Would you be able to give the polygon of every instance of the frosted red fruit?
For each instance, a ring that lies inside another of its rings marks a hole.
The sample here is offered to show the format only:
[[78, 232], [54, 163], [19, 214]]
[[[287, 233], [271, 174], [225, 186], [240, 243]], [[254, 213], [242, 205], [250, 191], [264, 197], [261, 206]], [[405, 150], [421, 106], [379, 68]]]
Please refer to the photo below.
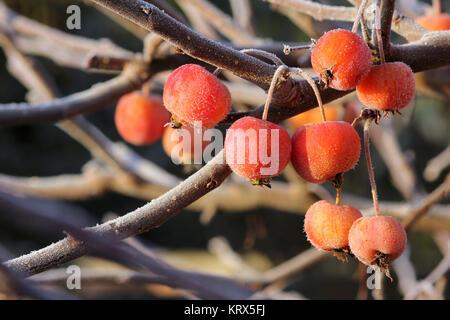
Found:
[[423, 16], [416, 19], [416, 22], [423, 27], [428, 30], [433, 31], [437, 31], [450, 30], [450, 14], [444, 13], [442, 13], [437, 15]]
[[324, 250], [338, 250], [347, 249], [348, 245], [348, 234], [351, 227], [355, 220], [362, 217], [360, 211], [350, 206], [341, 205], [337, 205], [325, 200], [321, 200], [313, 204], [306, 213], [304, 223], [304, 231], [306, 232], [308, 239], [316, 248]]
[[291, 153], [291, 143], [289, 135], [284, 128], [271, 122], [251, 117], [245, 117], [234, 122], [227, 132], [224, 145], [226, 161], [234, 173], [240, 176], [244, 177], [257, 184], [261, 180], [267, 179], [280, 174], [289, 162]]
[[203, 128], [211, 128], [218, 124], [231, 111], [231, 97], [227, 87], [218, 80], [215, 76], [199, 65], [192, 64], [188, 64], [180, 67], [173, 71], [166, 81], [163, 94], [164, 105], [171, 114], [174, 121], [187, 125], [194, 126], [195, 122], [200, 121]]
[[140, 145], [149, 144], [154, 142], [161, 138], [164, 130], [164, 126], [169, 122], [169, 114], [163, 105], [161, 98], [157, 96], [149, 96], [139, 91], [135, 91], [121, 97], [117, 105], [115, 113], [115, 122], [117, 130], [123, 139], [128, 142], [135, 145]]
[[349, 123], [342, 121], [328, 121], [316, 124], [306, 124], [298, 129], [292, 138], [292, 155], [291, 160], [294, 167], [298, 174], [304, 179], [313, 183], [320, 183], [333, 180], [337, 174], [350, 170], [355, 166], [359, 159], [361, 146], [359, 137], [356, 131]]
[[[192, 164], [198, 158], [201, 162], [203, 151], [210, 142], [203, 139], [203, 130], [200, 128], [196, 128], [185, 126], [180, 127], [182, 128], [175, 128], [167, 127], [164, 132], [162, 139], [163, 148], [167, 155], [181, 164]], [[196, 149], [196, 144], [198, 145]]]
[[314, 46], [311, 56], [311, 61], [314, 71], [320, 75], [323, 82], [327, 83], [331, 87], [338, 90], [350, 90], [355, 88], [359, 82], [363, 80], [368, 73], [372, 64], [372, 56], [369, 48], [365, 42], [356, 34], [350, 31], [341, 29], [336, 29], [327, 32], [320, 38]]
[[387, 216], [375, 216], [371, 217], [363, 217], [357, 220], [352, 226], [349, 232], [349, 245], [352, 253], [363, 263], [367, 265], [377, 265], [383, 267], [387, 267], [389, 263], [397, 259], [404, 252], [407, 242], [407, 235], [401, 223], [395, 218]]
[[358, 85], [356, 89], [359, 100], [367, 107], [383, 111], [401, 109], [407, 106], [413, 98], [415, 93], [415, 80], [414, 75], [410, 67], [402, 62], [391, 62], [373, 66], [367, 77]]

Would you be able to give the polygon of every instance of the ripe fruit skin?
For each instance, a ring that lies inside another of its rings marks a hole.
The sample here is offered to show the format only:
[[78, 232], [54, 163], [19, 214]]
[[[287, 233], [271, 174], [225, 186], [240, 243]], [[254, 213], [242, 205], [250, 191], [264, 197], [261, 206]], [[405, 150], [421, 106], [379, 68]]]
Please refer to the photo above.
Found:
[[366, 43], [356, 34], [350, 31], [341, 29], [336, 29], [327, 32], [319, 39], [312, 50], [311, 59], [312, 66], [315, 72], [322, 75], [326, 70], [330, 70], [333, 75], [329, 83], [330, 87], [339, 90], [349, 90], [354, 89], [359, 82], [363, 80], [368, 73], [372, 64], [372, 58], [370, 50]]
[[163, 96], [164, 104], [168, 111], [172, 113], [172, 117], [183, 124], [193, 126], [195, 121], [201, 121], [201, 126], [205, 128], [211, 128], [218, 124], [231, 111], [231, 96], [226, 86], [219, 81], [215, 76], [199, 65], [192, 64], [188, 64], [180, 67], [173, 71], [167, 80], [164, 89]]
[[[201, 157], [203, 152], [207, 145], [212, 142], [203, 140], [203, 130], [200, 128], [196, 128], [185, 126], [180, 127], [182, 128], [174, 128], [168, 127], [166, 128], [162, 137], [162, 142], [163, 148], [166, 153], [169, 157], [174, 157], [182, 164], [191, 164], [195, 161], [195, 156]], [[199, 150], [195, 150], [195, 140], [196, 134], [200, 140], [201, 138], [201, 147]], [[178, 146], [177, 150], [173, 149]], [[187, 130], [184, 133], [183, 130]], [[198, 152], [199, 154], [195, 153]]]
[[410, 67], [402, 62], [393, 62], [380, 65], [374, 65], [366, 78], [358, 85], [356, 89], [359, 100], [368, 107], [382, 111], [391, 110], [396, 110], [404, 108], [410, 103], [414, 96], [415, 92], [415, 80], [414, 75]]
[[305, 215], [304, 228], [307, 235], [308, 239], [316, 248], [324, 250], [337, 250], [342, 249], [348, 246], [348, 234], [353, 222], [362, 217], [360, 211], [350, 206], [337, 205], [325, 200], [321, 200], [313, 204], [308, 210]]
[[169, 114], [163, 105], [161, 98], [157, 96], [148, 96], [139, 91], [135, 91], [121, 97], [117, 105], [115, 113], [115, 122], [117, 130], [123, 139], [131, 144], [138, 145], [150, 144], [158, 140], [163, 135], [164, 127], [169, 121]]
[[357, 220], [352, 226], [349, 232], [349, 245], [352, 252], [361, 262], [367, 265], [373, 264], [378, 251], [384, 254], [389, 258], [389, 262], [391, 262], [398, 258], [403, 252], [406, 246], [407, 240], [406, 232], [400, 222], [395, 218], [387, 216], [374, 216], [372, 217], [363, 217]]
[[[291, 151], [291, 141], [288, 133], [284, 128], [271, 122], [251, 117], [245, 117], [234, 122], [227, 132], [224, 145], [226, 160], [233, 172], [252, 181], [269, 178], [280, 174], [290, 161]], [[268, 170], [272, 164], [262, 160], [261, 154], [268, 157], [276, 157], [278, 154], [278, 159], [273, 159], [274, 163], [272, 167], [275, 171], [271, 172], [261, 172], [262, 169]], [[272, 154], [272, 136], [276, 132], [272, 130], [278, 130], [278, 139], [274, 148], [274, 154]], [[246, 132], [250, 138], [252, 131], [256, 141], [252, 144], [251, 139], [246, 137]], [[260, 130], [268, 134], [263, 136]], [[242, 161], [238, 160], [242, 154]]]
[[315, 124], [306, 124], [298, 129], [292, 138], [292, 156], [291, 160], [294, 167], [298, 174], [304, 179], [313, 183], [320, 183], [332, 180], [339, 173], [347, 171], [353, 168], [359, 160], [361, 146], [359, 137], [356, 131], [349, 123], [342, 121], [328, 121]]
[[[318, 123], [322, 121], [320, 109], [319, 106], [315, 108], [307, 111], [297, 115], [289, 119], [288, 118], [288, 122], [296, 129], [308, 123]], [[339, 116], [340, 106], [331, 104], [329, 105], [325, 105], [324, 108], [325, 114], [327, 121], [334, 121], [338, 120]]]
[[437, 31], [450, 30], [450, 14], [446, 13], [442, 13], [437, 15], [423, 16], [416, 19], [416, 23], [417, 23], [426, 29], [432, 31]]

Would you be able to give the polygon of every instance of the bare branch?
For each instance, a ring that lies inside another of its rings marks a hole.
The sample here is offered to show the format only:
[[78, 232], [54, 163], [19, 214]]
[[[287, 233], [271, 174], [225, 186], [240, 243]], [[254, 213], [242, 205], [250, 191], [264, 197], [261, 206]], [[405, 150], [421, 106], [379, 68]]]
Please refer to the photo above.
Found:
[[333, 20], [350, 21], [354, 21], [357, 14], [357, 9], [353, 7], [338, 6], [326, 5], [319, 3], [310, 1], [298, 0], [262, 0], [264, 1], [279, 5], [285, 6], [303, 13], [307, 14], [311, 16], [317, 20]]
[[445, 170], [450, 164], [450, 146], [447, 147], [447, 148], [438, 155], [432, 159], [428, 161], [428, 162], [423, 174], [424, 178], [428, 181], [433, 181], [437, 179], [444, 169]]
[[249, 32], [249, 34], [253, 34], [254, 32], [252, 24], [252, 11], [251, 4], [249, 0], [230, 0], [230, 3], [234, 19], [240, 26]]
[[[160, 197], [140, 208], [126, 215], [87, 230], [102, 236], [108, 236], [123, 239], [146, 231], [153, 228], [157, 227], [179, 212], [185, 207], [220, 185], [231, 172], [228, 166], [224, 164], [223, 152], [221, 152], [202, 169]], [[19, 270], [28, 274], [35, 274], [74, 259], [87, 253], [87, 248], [80, 242], [70, 238], [66, 238], [47, 247], [16, 259], [10, 261], [6, 264], [15, 270]]]
[[213, 26], [210, 25], [199, 11], [195, 9], [192, 5], [183, 1], [177, 1], [178, 6], [182, 9], [184, 13], [188, 18], [191, 24], [193, 29], [211, 39], [217, 40], [220, 38], [218, 34], [215, 30]]
[[380, 8], [381, 12], [381, 18], [380, 16], [381, 24], [381, 34], [383, 46], [383, 51], [386, 53], [390, 51], [390, 41], [391, 27], [394, 13], [395, 9], [395, 0], [382, 0]]
[[[349, 7], [325, 5], [305, 0], [262, 0], [266, 1], [302, 12], [311, 16], [317, 20], [336, 20], [353, 22], [357, 15], [357, 9], [353, 7]], [[402, 15], [395, 10], [393, 18], [393, 30], [410, 41], [417, 41], [428, 31], [419, 26], [412, 20]], [[364, 15], [367, 18], [373, 17], [373, 12], [369, 12], [370, 6], [368, 6]], [[359, 6], [362, 1], [350, 1]]]
[[[131, 1], [118, 0], [106, 3], [102, 0], [93, 0], [104, 5], [134, 22], [155, 32], [190, 55], [222, 69], [230, 70], [235, 74], [260, 86], [266, 90], [269, 86], [276, 68], [271, 65], [204, 37], [169, 17], [153, 6], [146, 4], [139, 0]], [[417, 42], [401, 46], [393, 46], [388, 59], [403, 61], [411, 66], [415, 72], [450, 64], [450, 31], [430, 33]], [[316, 106], [314, 99], [314, 94], [305, 81], [289, 78], [277, 91], [274, 96], [274, 103], [279, 107], [270, 109], [269, 119], [273, 121], [280, 121]], [[93, 105], [86, 101], [88, 106], [79, 104], [68, 97], [67, 99], [74, 105], [38, 105], [32, 110], [28, 110], [27, 105], [14, 105], [14, 109], [3, 106], [5, 110], [0, 111], [0, 124], [19, 122], [23, 123], [37, 121], [59, 120], [64, 116], [69, 117], [89, 110]], [[333, 100], [346, 94], [348, 92], [340, 92], [330, 89], [322, 90], [321, 95], [325, 103]], [[116, 98], [124, 93], [124, 82], [120, 81], [119, 90], [114, 91], [117, 95], [110, 94]], [[246, 114], [233, 114], [228, 117], [226, 122], [232, 121]], [[135, 71], [133, 75], [137, 83], [142, 83], [143, 79], [135, 76]], [[257, 109], [250, 115], [256, 115], [262, 110]], [[103, 105], [96, 102], [96, 108]], [[127, 91], [131, 90], [128, 82]], [[292, 108], [282, 108], [288, 106]]]
[[0, 21], [2, 21], [9, 26], [16, 32], [32, 37], [42, 38], [50, 40], [54, 43], [72, 50], [75, 50], [109, 56], [120, 57], [132, 57], [134, 53], [119, 47], [107, 39], [93, 40], [78, 36], [75, 36], [52, 28], [20, 15], [9, 9], [2, 3], [0, 3]]
[[138, 88], [144, 82], [149, 79], [150, 75], [144, 66], [132, 64], [119, 76], [82, 92], [74, 94], [49, 102], [33, 105], [23, 103], [0, 105], [1, 110], [0, 115], [0, 125], [14, 125], [31, 123], [54, 122], [74, 117], [78, 115], [98, 110], [108, 105], [127, 93]]
[[202, 0], [183, 0], [183, 2], [186, 2], [198, 10], [198, 12], [204, 16], [208, 21], [210, 23], [215, 27], [217, 31], [221, 33], [233, 42], [240, 45], [253, 46], [258, 44], [262, 42], [262, 40], [256, 38], [252, 35], [248, 33], [246, 29], [235, 23], [231, 17], [224, 13], [208, 1]]
[[444, 197], [448, 196], [450, 193], [450, 180], [447, 179], [436, 189], [423, 200], [421, 205], [416, 209], [409, 214], [407, 218], [403, 223], [405, 229], [411, 228], [420, 218], [427, 213], [430, 207]]
[[[266, 89], [273, 75], [275, 67], [218, 43], [205, 38], [172, 19], [153, 6], [137, 0], [133, 1], [117, 0], [113, 1], [95, 0], [94, 2], [101, 4], [149, 30], [153, 30], [162, 37], [190, 55], [212, 64], [218, 67], [230, 70], [235, 74], [259, 85]], [[124, 216], [88, 230], [104, 236], [111, 236], [120, 239], [144, 232], [165, 222], [184, 208], [189, 205], [221, 184], [231, 172], [228, 166], [223, 163], [223, 152], [220, 152], [216, 157], [202, 169], [174, 188], [148, 204]], [[66, 238], [53, 245], [13, 260], [7, 263], [11, 267], [31, 273], [39, 272], [77, 257], [86, 253], [86, 247], [70, 238]], [[315, 106], [315, 96], [305, 81], [289, 79], [279, 91], [274, 100], [280, 107], [276, 108], [271, 108], [271, 116], [276, 122], [289, 116]], [[449, 50], [448, 33], [442, 32], [437, 34], [437, 38], [430, 37], [426, 38], [427, 44], [423, 50], [429, 53], [433, 51], [435, 55], [441, 57], [438, 62], [432, 61], [433, 65], [444, 65], [449, 63], [450, 55], [442, 54]], [[416, 60], [418, 55], [404, 56], [405, 61], [410, 61], [417, 69], [430, 67], [425, 61], [429, 62], [432, 55], [428, 55], [427, 59]], [[326, 102], [349, 92], [337, 92], [329, 89], [323, 91], [322, 96]], [[399, 46], [394, 53], [403, 55], [403, 47]], [[293, 110], [281, 107], [294, 106]], [[415, 44], [421, 51], [420, 44]]]
[[371, 134], [371, 138], [387, 167], [391, 176], [393, 185], [398, 189], [405, 199], [412, 199], [418, 190], [416, 190], [417, 178], [415, 175], [414, 171], [405, 159], [393, 128], [392, 127], [392, 121], [388, 119], [384, 119], [379, 125], [372, 127]]

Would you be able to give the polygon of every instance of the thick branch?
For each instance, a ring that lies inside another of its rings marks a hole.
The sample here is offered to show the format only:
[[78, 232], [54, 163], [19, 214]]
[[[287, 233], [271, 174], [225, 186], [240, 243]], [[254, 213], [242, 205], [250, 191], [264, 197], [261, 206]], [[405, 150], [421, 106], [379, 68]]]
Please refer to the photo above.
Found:
[[[142, 207], [126, 215], [107, 222], [98, 226], [87, 229], [99, 235], [113, 237], [120, 239], [139, 234], [153, 228], [157, 227], [179, 212], [185, 207], [220, 185], [231, 172], [230, 168], [224, 163], [223, 152], [220, 152], [216, 157], [207, 164], [204, 168], [193, 175], [165, 194]], [[5, 264], [15, 270], [19, 270], [27, 274], [32, 274], [39, 273], [53, 267], [72, 260], [87, 253], [87, 248], [80, 242], [70, 238], [66, 238], [60, 241], [42, 249], [31, 253], [10, 261]]]
[[150, 73], [138, 65], [133, 65], [126, 70], [119, 76], [115, 78], [94, 86], [87, 90], [45, 103], [31, 105], [23, 103], [0, 105], [0, 125], [15, 125], [31, 123], [54, 122], [74, 117], [78, 115], [98, 110], [106, 106], [115, 101], [123, 95], [140, 87], [140, 85], [150, 78]]
[[382, 0], [381, 3], [381, 35], [383, 42], [383, 46], [384, 52], [389, 52], [390, 50], [390, 37], [392, 21], [394, 13], [395, 7], [395, 0]]
[[109, 1], [103, 0], [90, 0], [126, 18], [140, 26], [148, 30], [156, 33], [169, 42], [189, 55], [193, 57], [211, 64], [217, 67], [231, 71], [236, 75], [257, 84], [263, 88], [267, 89], [271, 81], [275, 68], [270, 65], [250, 56], [240, 52], [218, 42], [209, 39], [182, 24], [165, 14], [156, 7], [141, 0], [132, 0], [134, 1], [120, 0]]

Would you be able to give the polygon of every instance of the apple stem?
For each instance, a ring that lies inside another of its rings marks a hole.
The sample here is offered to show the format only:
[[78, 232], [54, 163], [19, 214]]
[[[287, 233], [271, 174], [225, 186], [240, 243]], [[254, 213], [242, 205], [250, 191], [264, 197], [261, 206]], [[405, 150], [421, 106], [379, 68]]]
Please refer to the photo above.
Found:
[[150, 95], [151, 89], [150, 81], [148, 81], [143, 84], [141, 89], [143, 94], [147, 97]]
[[371, 190], [373, 201], [376, 216], [379, 216], [379, 207], [378, 202], [377, 189], [375, 180], [373, 167], [370, 152], [370, 144], [369, 131], [370, 125], [373, 119], [372, 118], [368, 118], [365, 122], [364, 129], [364, 141], [365, 153], [367, 164], [369, 176], [370, 186], [371, 184]]
[[300, 68], [295, 68], [295, 72], [297, 73], [305, 79], [312, 88], [315, 94], [316, 98], [318, 102], [318, 105], [320, 109], [322, 120], [324, 122], [326, 122], [326, 118], [322, 101], [319, 89], [318, 89], [317, 85], [313, 79], [304, 71]]
[[383, 45], [383, 41], [381, 33], [381, 2], [382, 1], [378, 0], [377, 3], [375, 11], [376, 31], [378, 47], [381, 65], [385, 63], [385, 58]]
[[275, 65], [279, 66], [284, 64], [283, 61], [274, 54], [263, 50], [251, 48], [247, 49], [244, 49], [240, 50], [240, 52], [253, 56], [263, 57], [264, 58], [272, 61]]
[[442, 11], [442, 1], [440, 0], [432, 0], [432, 7], [435, 15], [439, 15]]
[[352, 28], [352, 32], [355, 33], [357, 32], [361, 17], [362, 17], [364, 10], [367, 4], [367, 0], [363, 0], [361, 3], [357, 12], [356, 19], [355, 17], [354, 23]]
[[262, 120], [267, 120], [268, 113], [271, 101], [272, 101], [273, 94], [277, 84], [278, 80], [283, 72], [284, 72], [288, 69], [286, 65], [280, 65], [275, 72], [272, 79], [268, 92], [267, 98], [265, 104], [263, 113], [262, 118]]
[[222, 69], [220, 68], [216, 68], [214, 72], [212, 74], [217, 77], [222, 71]]
[[336, 197], [336, 205], [340, 205], [341, 193], [341, 187], [337, 188], [336, 187], [337, 192]]
[[290, 54], [294, 51], [304, 50], [309, 49], [311, 49], [311, 45], [307, 44], [309, 45], [304, 45], [296, 46], [292, 47], [288, 45], [284, 45], [284, 47], [283, 51], [285, 55], [289, 55]]

